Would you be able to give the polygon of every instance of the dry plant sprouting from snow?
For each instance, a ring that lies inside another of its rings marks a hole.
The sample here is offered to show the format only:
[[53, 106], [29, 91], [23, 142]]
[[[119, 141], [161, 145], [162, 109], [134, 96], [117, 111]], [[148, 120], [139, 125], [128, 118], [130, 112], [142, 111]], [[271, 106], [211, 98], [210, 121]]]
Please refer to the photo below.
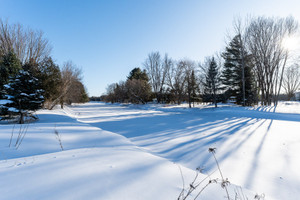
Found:
[[56, 130], [56, 125], [54, 131], [57, 141], [58, 140], [61, 150], [63, 151], [64, 149], [62, 144], [61, 137], [57, 129]]
[[[30, 124], [20, 124], [19, 130], [18, 132], [16, 141], [14, 145], [15, 148], [18, 149], [23, 141], [23, 140], [26, 135], [29, 125]], [[14, 135], [15, 129], [15, 124], [12, 129], [10, 141], [8, 146], [11, 147]]]
[[[221, 178], [221, 179], [215, 178], [217, 179], [211, 179], [210, 177], [215, 171], [207, 175], [204, 179], [198, 181], [199, 173], [203, 172], [203, 168], [198, 167], [196, 170], [196, 174], [193, 180], [186, 189], [182, 171], [180, 167], [179, 167], [183, 184], [182, 190], [181, 191], [177, 199], [178, 200], [186, 200], [189, 198], [196, 200], [206, 188], [210, 185], [214, 183], [216, 184], [220, 184], [223, 189], [225, 189], [226, 193], [226, 198], [229, 200], [248, 200], [248, 197], [244, 195], [242, 188], [238, 189], [240, 190], [235, 190], [235, 197], [231, 199], [227, 187], [230, 183], [227, 177], [225, 179], [221, 170], [220, 166], [215, 154], [216, 154], [216, 148], [209, 148], [208, 151], [212, 154], [217, 165], [218, 170], [220, 174]], [[260, 195], [257, 194], [254, 196], [254, 200], [264, 200], [265, 195], [264, 194]], [[191, 195], [199, 186], [203, 186], [193, 198]], [[205, 185], [203, 184], [207, 179], [208, 181]]]

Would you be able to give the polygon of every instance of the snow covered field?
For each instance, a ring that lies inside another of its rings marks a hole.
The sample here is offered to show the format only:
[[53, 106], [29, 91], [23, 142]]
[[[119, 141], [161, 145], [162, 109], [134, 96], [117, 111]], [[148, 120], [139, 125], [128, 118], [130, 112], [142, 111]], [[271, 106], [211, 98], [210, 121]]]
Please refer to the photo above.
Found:
[[[235, 191], [241, 190], [236, 185], [243, 187], [244, 194], [253, 199], [255, 193], [266, 195], [265, 199], [297, 199], [300, 195], [300, 132], [300, 104], [296, 102], [283, 102], [275, 109], [271, 107], [244, 108], [225, 105], [217, 109], [207, 106], [201, 106], [191, 109], [187, 109], [183, 106], [164, 106], [148, 105], [144, 106], [124, 105], [113, 105], [101, 103], [89, 103], [50, 111], [42, 110], [38, 112], [40, 120], [29, 125], [23, 141], [18, 150], [12, 147], [17, 138], [20, 125], [0, 125], [0, 199], [152, 199], [177, 199], [182, 187], [181, 168], [186, 188], [195, 176], [195, 169], [199, 167], [204, 168], [204, 174], [212, 174], [211, 178], [219, 177], [216, 164], [207, 148], [213, 147], [217, 148], [216, 154], [224, 176], [228, 178], [231, 183], [229, 190], [233, 199]], [[219, 184], [211, 184], [199, 197], [209, 200], [224, 199], [226, 192]], [[55, 134], [55, 130], [59, 133], [64, 150], [62, 151]], [[8, 147], [12, 132], [14, 132], [12, 146]], [[199, 180], [203, 179], [207, 176], [201, 174]]]

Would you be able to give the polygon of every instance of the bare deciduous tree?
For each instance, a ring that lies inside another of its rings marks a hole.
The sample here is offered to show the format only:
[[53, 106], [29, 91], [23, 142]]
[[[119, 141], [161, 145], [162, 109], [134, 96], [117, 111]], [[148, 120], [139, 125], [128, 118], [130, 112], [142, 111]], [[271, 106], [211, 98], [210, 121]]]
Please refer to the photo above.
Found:
[[120, 81], [120, 82], [115, 84], [114, 94], [115, 96], [115, 101], [118, 102], [127, 102], [128, 100], [128, 91], [126, 86], [126, 82], [124, 81]]
[[282, 85], [288, 97], [288, 100], [291, 100], [294, 95], [296, 91], [300, 89], [300, 66], [297, 64], [295, 64], [290, 66], [285, 70], [283, 78], [283, 85]]
[[258, 17], [251, 20], [246, 32], [247, 41], [247, 45], [252, 55], [255, 65], [254, 69], [261, 93], [261, 101], [263, 105], [270, 105], [273, 99], [273, 101], [276, 106], [278, 101], [278, 97], [282, 85], [283, 75], [285, 68], [286, 63], [289, 55], [289, 50], [284, 48], [282, 44], [282, 40], [295, 34], [298, 29], [298, 24], [293, 17], [283, 18], [274, 18]]
[[116, 103], [116, 102], [123, 103], [128, 101], [128, 92], [126, 87], [126, 83], [123, 81], [118, 82], [120, 83], [115, 83], [108, 85], [108, 87], [106, 89], [106, 96], [104, 100], [107, 102]]
[[133, 103], [139, 103], [146, 104], [150, 97], [151, 87], [146, 81], [139, 79], [133, 79], [131, 80], [127, 80], [126, 83], [126, 88], [128, 92], [129, 96], [129, 101]]
[[51, 52], [51, 47], [48, 40], [44, 36], [43, 31], [35, 31], [29, 28], [25, 30], [21, 24], [14, 24], [10, 25], [7, 21], [0, 20], [0, 56], [6, 54], [11, 51], [15, 53], [20, 61], [24, 64], [30, 62], [38, 63], [44, 59], [44, 58], [49, 56]]
[[172, 64], [172, 60], [169, 58], [167, 54], [165, 56], [162, 61], [160, 54], [158, 53], [160, 52], [153, 52], [148, 55], [148, 57], [144, 63], [145, 68], [147, 72], [153, 91], [156, 96], [158, 102], [161, 103], [162, 99], [162, 96], [165, 89], [166, 80], [167, 74]]
[[111, 83], [113, 84], [109, 84], [106, 89], [106, 94], [105, 101], [113, 103], [117, 102], [117, 97], [116, 99], [115, 91], [117, 87], [117, 83]]
[[22, 62], [29, 62], [33, 61], [37, 63], [38, 63], [51, 53], [51, 48], [47, 39], [44, 38], [43, 33], [42, 31], [34, 31], [30, 29], [28, 29], [26, 36], [26, 53], [25, 57], [19, 59], [22, 60], [24, 61]]
[[75, 90], [77, 86], [78, 88], [78, 82], [81, 82], [82, 76], [81, 78], [82, 71], [74, 65], [72, 61], [68, 61], [64, 63], [64, 64], [61, 71], [61, 79], [60, 94], [57, 99], [55, 99], [52, 103], [51, 109], [58, 103], [60, 103], [62, 108], [64, 103], [67, 102], [68, 98], [66, 97], [70, 96], [69, 92], [70, 93], [74, 92], [74, 88]]
[[185, 91], [185, 85], [186, 81], [185, 74], [185, 66], [183, 62], [177, 62], [177, 64], [175, 65], [170, 66], [170, 68], [167, 75], [167, 85], [169, 86], [177, 104], [181, 104], [182, 100], [183, 102]]
[[186, 88], [186, 92], [189, 105], [190, 109], [191, 108], [191, 104], [195, 96], [196, 90], [196, 85], [195, 68], [195, 64], [193, 61], [187, 60], [182, 60], [178, 62], [180, 63], [179, 64], [184, 70]]

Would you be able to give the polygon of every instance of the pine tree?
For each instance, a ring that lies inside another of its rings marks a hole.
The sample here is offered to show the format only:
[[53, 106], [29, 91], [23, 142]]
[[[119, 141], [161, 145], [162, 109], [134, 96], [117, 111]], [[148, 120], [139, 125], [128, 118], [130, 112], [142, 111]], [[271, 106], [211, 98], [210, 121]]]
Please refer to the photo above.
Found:
[[[225, 98], [228, 99], [231, 97], [235, 97], [237, 104], [243, 104], [243, 92], [245, 92], [245, 105], [250, 105], [254, 103], [256, 98], [256, 95], [254, 87], [254, 82], [253, 78], [251, 56], [242, 48], [242, 44], [239, 35], [236, 35], [231, 41], [225, 51], [222, 55], [225, 61], [221, 79], [224, 86], [225, 94]], [[243, 91], [243, 77], [245, 82], [245, 91]], [[244, 73], [243, 72], [244, 67]]]
[[216, 105], [214, 106], [217, 107], [217, 93], [220, 88], [220, 75], [218, 67], [214, 57], [210, 58], [212, 59], [208, 59], [208, 67], [206, 71], [205, 77], [204, 88], [205, 86], [204, 93], [206, 94], [204, 94], [206, 101], [214, 101], [212, 102]]
[[134, 79], [139, 80], [143, 80], [148, 82], [149, 80], [148, 76], [145, 70], [142, 71], [140, 68], [135, 68], [131, 71], [130, 72], [130, 73], [128, 77], [126, 77], [130, 80]]
[[8, 109], [9, 115], [19, 115], [19, 122], [20, 124], [24, 123], [24, 116], [30, 116], [32, 111], [35, 111], [40, 108], [44, 100], [42, 94], [44, 90], [40, 89], [38, 79], [33, 76], [26, 70], [20, 70], [18, 75], [10, 78], [9, 83], [5, 85], [6, 97], [11, 102], [5, 105]]

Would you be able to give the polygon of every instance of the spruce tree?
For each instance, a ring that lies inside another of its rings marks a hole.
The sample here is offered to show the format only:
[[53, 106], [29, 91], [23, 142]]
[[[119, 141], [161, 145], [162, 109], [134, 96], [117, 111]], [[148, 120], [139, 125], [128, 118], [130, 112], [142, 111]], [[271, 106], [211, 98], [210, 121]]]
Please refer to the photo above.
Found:
[[19, 70], [19, 74], [9, 79], [9, 83], [5, 85], [6, 97], [10, 102], [5, 105], [8, 109], [9, 115], [19, 115], [19, 122], [20, 124], [24, 123], [24, 116], [31, 116], [31, 112], [36, 110], [40, 108], [44, 100], [43, 95], [42, 97], [43, 90], [41, 89], [37, 78], [36, 78], [30, 73], [26, 70]]
[[[231, 41], [225, 51], [222, 55], [225, 61], [224, 65], [224, 69], [222, 73], [221, 79], [224, 86], [225, 94], [225, 99], [227, 100], [231, 97], [235, 97], [237, 104], [243, 104], [243, 92], [245, 92], [245, 105], [250, 105], [254, 103], [256, 98], [256, 95], [254, 87], [254, 79], [252, 71], [252, 67], [251, 56], [242, 48], [242, 44], [239, 35], [236, 35]], [[245, 91], [243, 91], [243, 77], [245, 82]], [[243, 72], [244, 69], [244, 74]]]
[[10, 52], [6, 54], [1, 56], [0, 59], [0, 116], [4, 116], [8, 114], [7, 112], [7, 108], [5, 105], [8, 101], [6, 98], [5, 94], [6, 94], [5, 90], [4, 85], [8, 83], [10, 75], [11, 76], [15, 76], [21, 68], [21, 64], [19, 60], [16, 55], [12, 52]]
[[217, 107], [217, 93], [219, 89], [220, 91], [220, 81], [219, 70], [216, 62], [213, 56], [212, 58], [208, 60], [208, 69], [206, 70], [204, 86], [204, 92], [205, 100], [208, 101], [214, 101], [212, 102], [216, 105], [214, 106]]
[[3, 55], [0, 59], [0, 99], [3, 99], [4, 97], [4, 85], [8, 83], [9, 79], [9, 77], [14, 76], [18, 73], [21, 68], [21, 64], [19, 60], [13, 52], [10, 52], [5, 55]]

